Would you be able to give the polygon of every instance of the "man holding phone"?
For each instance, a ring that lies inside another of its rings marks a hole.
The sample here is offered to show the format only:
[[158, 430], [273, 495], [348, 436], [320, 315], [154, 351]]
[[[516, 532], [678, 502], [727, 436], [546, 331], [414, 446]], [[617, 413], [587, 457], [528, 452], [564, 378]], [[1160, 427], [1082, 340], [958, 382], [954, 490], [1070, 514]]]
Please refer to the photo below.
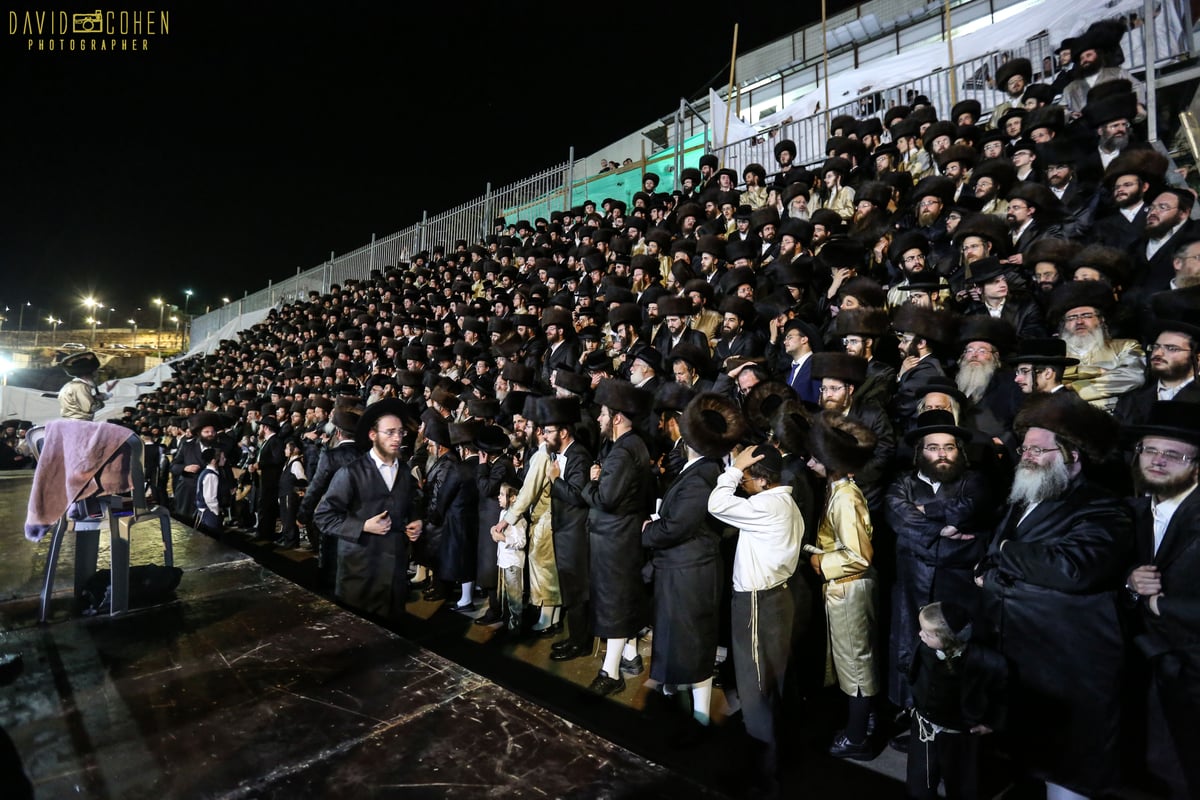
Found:
[[404, 424], [409, 417], [405, 404], [397, 398], [386, 398], [370, 405], [359, 420], [355, 438], [359, 448], [367, 451], [362, 457], [338, 470], [314, 513], [314, 519], [319, 529], [338, 536], [338, 558], [334, 596], [348, 605], [369, 613], [396, 619], [403, 617], [408, 591], [408, 543], [419, 538], [422, 531], [423, 500], [420, 489], [407, 466], [399, 457], [405, 435], [409, 434], [411, 426]]

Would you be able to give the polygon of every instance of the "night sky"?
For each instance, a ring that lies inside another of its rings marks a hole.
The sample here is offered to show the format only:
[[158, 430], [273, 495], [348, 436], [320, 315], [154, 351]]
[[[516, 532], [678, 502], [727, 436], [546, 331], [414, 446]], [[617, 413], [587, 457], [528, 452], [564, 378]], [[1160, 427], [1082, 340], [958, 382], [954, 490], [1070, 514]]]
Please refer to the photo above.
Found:
[[[140, 308], [139, 324], [153, 325], [153, 296], [184, 306], [184, 289], [192, 288], [191, 313], [324, 262], [331, 250], [340, 254], [419, 221], [422, 208], [434, 214], [481, 195], [488, 180], [498, 187], [564, 160], [572, 144], [581, 158], [672, 111], [681, 97], [703, 97], [708, 85], [725, 85], [735, 21], [741, 53], [776, 39], [820, 16], [820, 5], [741, 2], [710, 6], [591, 4], [586, 15], [578, 4], [463, 3], [341, 3], [324, 6], [219, 1], [155, 6], [169, 11], [169, 34], [150, 37], [146, 52], [31, 52], [21, 28], [29, 7], [5, 5], [1, 84], [5, 101], [0, 222], [0, 304], [12, 307], [8, 329], [16, 326], [16, 306], [31, 302], [26, 329], [35, 310], [83, 319], [79, 298], [92, 294], [114, 308], [113, 327]], [[81, 12], [151, 8], [89, 3], [75, 7], [41, 3], [42, 10]], [[16, 12], [17, 33], [9, 35], [12, 11]]]

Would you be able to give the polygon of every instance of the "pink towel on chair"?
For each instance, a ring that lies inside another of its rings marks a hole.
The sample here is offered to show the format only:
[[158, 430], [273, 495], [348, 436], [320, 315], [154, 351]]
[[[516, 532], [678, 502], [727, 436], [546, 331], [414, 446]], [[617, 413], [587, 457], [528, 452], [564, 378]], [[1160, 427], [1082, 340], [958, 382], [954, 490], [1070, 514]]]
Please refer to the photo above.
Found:
[[61, 419], [47, 423], [42, 451], [37, 461], [25, 525], [25, 537], [32, 541], [40, 541], [73, 502], [101, 495], [118, 494], [132, 490], [130, 470], [130, 450], [125, 446], [131, 434], [129, 428], [104, 422]]

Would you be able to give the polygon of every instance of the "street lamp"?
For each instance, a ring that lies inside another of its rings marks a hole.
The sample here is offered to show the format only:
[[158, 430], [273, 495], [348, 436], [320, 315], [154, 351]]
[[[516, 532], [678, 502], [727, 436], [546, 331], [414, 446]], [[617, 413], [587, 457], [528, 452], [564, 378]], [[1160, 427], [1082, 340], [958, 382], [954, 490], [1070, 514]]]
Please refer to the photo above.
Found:
[[190, 299], [193, 294], [193, 290], [189, 289], [184, 290], [185, 298], [185, 302], [184, 315], [186, 316], [188, 312], [188, 307], [190, 303]]
[[159, 307], [160, 312], [156, 338], [156, 348], [158, 351], [158, 358], [162, 357], [161, 335], [163, 324], [163, 317], [165, 306], [161, 298], [155, 298], [151, 301]]
[[63, 320], [50, 315], [45, 320], [53, 326], [52, 333], [51, 346], [54, 346], [56, 338], [57, 327]]
[[20, 307], [17, 334], [17, 346], [20, 346], [21, 331], [23, 330], [23, 317], [25, 308], [31, 306], [31, 302], [25, 301]]
[[95, 309], [103, 304], [93, 297], [90, 296], [83, 299], [82, 304], [92, 310], [92, 316], [84, 321], [92, 325], [92, 346], [95, 347], [96, 339], [96, 313]]
[[227, 305], [231, 302], [230, 298], [226, 297], [222, 297], [222, 304]]
[[132, 331], [132, 346], [136, 348], [137, 344], [137, 323], [136, 319], [131, 318], [126, 321], [131, 325]]
[[173, 315], [170, 319], [175, 325], [176, 338], [178, 342], [178, 347], [182, 350], [182, 343], [179, 337], [179, 328], [180, 318]]

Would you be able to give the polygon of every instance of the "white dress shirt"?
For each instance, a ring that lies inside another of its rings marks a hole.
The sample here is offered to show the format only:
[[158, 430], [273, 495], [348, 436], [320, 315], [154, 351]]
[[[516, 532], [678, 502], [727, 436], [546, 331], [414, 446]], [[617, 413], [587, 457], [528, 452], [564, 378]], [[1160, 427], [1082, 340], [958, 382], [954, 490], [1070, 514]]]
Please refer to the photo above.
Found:
[[389, 464], [381, 459], [373, 447], [369, 452], [372, 459], [376, 465], [389, 491], [393, 489], [398, 473], [399, 465], [396, 460]]
[[746, 498], [737, 497], [734, 493], [742, 480], [743, 472], [733, 466], [725, 468], [708, 499], [708, 512], [720, 521], [736, 526], [740, 530], [733, 564], [733, 587], [735, 591], [759, 591], [773, 588], [792, 578], [798, 564], [805, 523], [792, 496], [791, 486], [777, 486]]

